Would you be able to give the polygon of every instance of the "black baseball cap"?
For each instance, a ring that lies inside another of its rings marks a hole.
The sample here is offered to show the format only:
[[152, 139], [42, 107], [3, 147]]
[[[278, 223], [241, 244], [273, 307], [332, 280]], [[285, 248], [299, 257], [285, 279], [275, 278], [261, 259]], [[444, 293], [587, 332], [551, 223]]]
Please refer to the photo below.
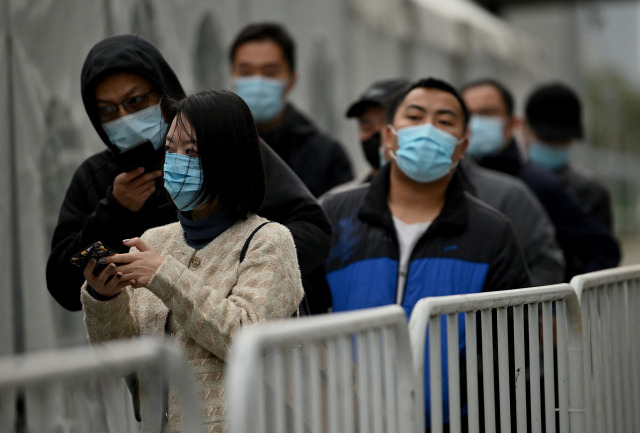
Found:
[[351, 104], [346, 113], [346, 118], [360, 117], [368, 107], [376, 105], [385, 105], [389, 98], [393, 95], [406, 87], [410, 84], [410, 81], [400, 78], [394, 79], [387, 79], [374, 82], [370, 87], [366, 89], [359, 99]]
[[527, 101], [525, 110], [527, 122], [540, 138], [544, 140], [551, 140], [583, 137], [583, 127], [581, 119], [581, 103], [575, 92], [565, 85], [558, 83], [552, 83], [538, 87], [532, 92]]

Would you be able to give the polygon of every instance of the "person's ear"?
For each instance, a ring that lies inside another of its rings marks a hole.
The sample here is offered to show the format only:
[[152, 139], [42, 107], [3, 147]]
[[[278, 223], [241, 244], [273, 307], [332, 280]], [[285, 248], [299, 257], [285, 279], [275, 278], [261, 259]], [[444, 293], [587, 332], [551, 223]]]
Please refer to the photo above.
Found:
[[381, 130], [381, 146], [383, 149], [386, 161], [390, 161], [390, 152], [396, 150], [397, 146], [397, 139], [396, 135], [393, 130], [393, 125], [388, 124]]
[[297, 82], [298, 77], [297, 72], [292, 72], [288, 83], [285, 89], [283, 96], [286, 99], [288, 95], [292, 90]]
[[507, 117], [505, 125], [505, 132], [504, 134], [506, 139], [513, 137], [517, 130], [521, 128], [525, 122], [520, 116], [512, 115]]
[[460, 147], [459, 154], [459, 159], [463, 159], [469, 144], [469, 137], [470, 133], [469, 131], [469, 127], [467, 127], [462, 138], [463, 141], [459, 144], [459, 149]]

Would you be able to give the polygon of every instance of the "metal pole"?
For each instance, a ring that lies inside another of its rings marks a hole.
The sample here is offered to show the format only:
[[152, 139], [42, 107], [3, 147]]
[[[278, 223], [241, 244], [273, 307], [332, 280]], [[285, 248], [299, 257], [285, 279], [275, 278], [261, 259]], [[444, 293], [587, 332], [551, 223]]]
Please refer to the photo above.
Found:
[[5, 0], [3, 14], [5, 18], [6, 37], [5, 35], [7, 82], [7, 93], [6, 98], [8, 109], [8, 129], [9, 153], [10, 205], [11, 255], [12, 306], [13, 316], [13, 329], [14, 343], [13, 352], [22, 354], [25, 350], [23, 315], [23, 299], [20, 266], [21, 257], [20, 236], [20, 222], [18, 208], [19, 204], [18, 193], [18, 172], [17, 147], [15, 125], [15, 100], [13, 82], [13, 69], [14, 65], [13, 56], [13, 42], [10, 0]]

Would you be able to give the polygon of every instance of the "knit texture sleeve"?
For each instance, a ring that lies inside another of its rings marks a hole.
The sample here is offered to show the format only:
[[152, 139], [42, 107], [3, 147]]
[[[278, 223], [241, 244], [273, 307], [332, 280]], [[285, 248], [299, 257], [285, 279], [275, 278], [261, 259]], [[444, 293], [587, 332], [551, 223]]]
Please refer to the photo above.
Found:
[[138, 335], [138, 326], [130, 308], [130, 302], [133, 289], [129, 286], [123, 289], [119, 295], [107, 301], [98, 300], [91, 296], [87, 290], [87, 284], [86, 281], [81, 290], [81, 299], [83, 307], [85, 325], [88, 333], [89, 341], [93, 343], [122, 338], [129, 338]]

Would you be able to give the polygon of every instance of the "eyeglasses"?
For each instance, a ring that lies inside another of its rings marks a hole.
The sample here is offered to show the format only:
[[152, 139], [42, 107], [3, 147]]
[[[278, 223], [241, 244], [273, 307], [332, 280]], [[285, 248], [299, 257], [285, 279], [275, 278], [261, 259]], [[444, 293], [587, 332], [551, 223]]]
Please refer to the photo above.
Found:
[[116, 103], [98, 106], [98, 111], [101, 121], [105, 122], [117, 119], [119, 111], [118, 106], [122, 105], [123, 108], [129, 113], [133, 113], [144, 109], [149, 106], [149, 100], [150, 94], [154, 91], [153, 89], [148, 92], [143, 94], [133, 96], [130, 98], [120, 103]]

